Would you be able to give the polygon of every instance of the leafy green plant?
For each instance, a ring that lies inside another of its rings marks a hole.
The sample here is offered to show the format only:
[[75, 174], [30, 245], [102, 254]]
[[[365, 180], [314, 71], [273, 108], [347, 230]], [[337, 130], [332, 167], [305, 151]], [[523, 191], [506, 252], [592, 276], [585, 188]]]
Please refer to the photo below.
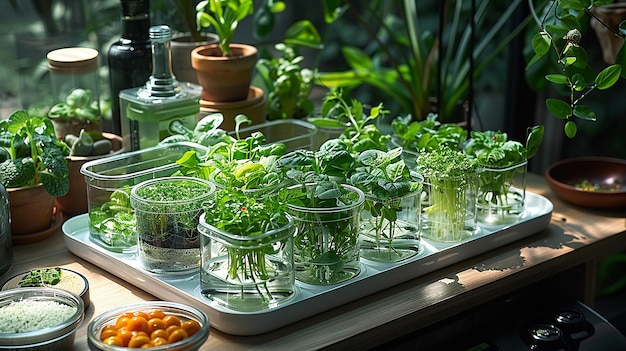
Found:
[[357, 275], [360, 270], [359, 265], [359, 247], [358, 242], [360, 213], [363, 207], [364, 196], [360, 190], [329, 180], [312, 183], [303, 183], [290, 187], [282, 192], [288, 207], [288, 213], [293, 216], [297, 229], [294, 239], [294, 259], [296, 267], [296, 277], [301, 281], [313, 284], [332, 284], [347, 280]]
[[132, 188], [130, 198], [131, 205], [135, 212], [137, 237], [137, 249], [142, 266], [149, 271], [154, 272], [187, 271], [198, 267], [200, 240], [198, 229], [199, 218], [207, 201], [212, 197], [216, 187], [210, 182], [196, 178], [186, 177], [166, 177], [148, 180], [137, 185]]
[[[525, 145], [520, 142], [508, 139], [507, 134], [500, 131], [471, 131], [471, 137], [463, 147], [466, 154], [477, 159], [479, 163], [483, 168], [478, 177], [479, 182], [477, 200], [479, 208], [489, 205], [493, 205], [503, 217], [511, 211], [521, 211], [523, 208], [515, 209], [514, 206], [523, 206], [524, 196], [519, 192], [510, 190], [516, 174], [526, 174], [526, 162], [536, 154], [543, 139], [544, 128], [541, 124], [528, 129], [527, 137]], [[492, 222], [496, 219], [489, 217]], [[519, 189], [521, 193], [524, 189]]]
[[92, 94], [91, 90], [78, 88], [71, 91], [67, 96], [64, 102], [59, 103], [51, 107], [48, 113], [48, 117], [62, 121], [67, 122], [74, 120], [84, 122], [99, 124], [100, 120], [100, 112], [97, 101], [92, 101]]
[[240, 21], [252, 14], [254, 9], [252, 0], [206, 0], [198, 3], [196, 7], [196, 23], [199, 28], [208, 28], [212, 27], [215, 31], [219, 38], [219, 46], [223, 56], [232, 56], [232, 52], [230, 48], [230, 44], [235, 31]]
[[468, 216], [468, 206], [475, 206], [476, 177], [479, 166], [478, 162], [475, 158], [471, 158], [461, 151], [445, 147], [440, 147], [427, 152], [419, 153], [416, 160], [417, 172], [423, 176], [426, 190], [427, 198], [422, 208], [423, 218], [423, 235], [434, 240], [443, 241], [455, 241], [461, 239], [466, 230], [465, 223]]
[[[267, 192], [268, 187], [277, 188], [282, 180], [282, 175], [277, 169], [277, 160], [286, 153], [286, 147], [284, 143], [276, 143], [268, 144], [264, 135], [260, 132], [255, 132], [243, 139], [239, 138], [240, 124], [251, 122], [246, 116], [239, 114], [236, 118], [235, 137], [219, 133], [220, 137], [214, 140], [218, 141], [211, 146], [206, 159], [198, 158], [195, 151], [188, 151], [177, 163], [181, 166], [180, 175], [193, 176], [212, 181], [220, 187], [245, 190], [262, 189]], [[214, 130], [209, 134], [214, 134]]]
[[[419, 249], [419, 212], [420, 191], [422, 187], [422, 177], [415, 173], [411, 173], [405, 163], [401, 158], [402, 148], [396, 148], [387, 152], [374, 149], [362, 151], [356, 160], [360, 164], [350, 176], [349, 183], [361, 189], [365, 193], [364, 213], [361, 219], [361, 232], [366, 238], [361, 244], [361, 253], [371, 259], [386, 261], [394, 261], [403, 259], [416, 254]], [[371, 245], [372, 249], [367, 248]]]
[[297, 55], [294, 48], [284, 43], [279, 43], [275, 45], [276, 50], [282, 54], [277, 58], [263, 58], [259, 59], [256, 65], [257, 71], [262, 80], [264, 85], [269, 92], [267, 96], [268, 103], [267, 119], [271, 120], [291, 118], [302, 118], [311, 114], [314, 110], [314, 106], [309, 96], [311, 92], [313, 84], [313, 70], [306, 68], [301, 68], [300, 64], [304, 59], [304, 57]]
[[278, 165], [288, 178], [300, 183], [331, 179], [345, 181], [348, 174], [352, 171], [355, 161], [354, 157], [345, 141], [341, 139], [332, 139], [327, 141], [316, 151], [300, 149], [294, 150], [280, 157], [277, 161]]
[[[450, 121], [459, 102], [466, 100], [470, 85], [470, 76], [477, 78], [522, 30], [528, 24], [530, 16], [508, 30], [515, 11], [523, 4], [523, 0], [516, 0], [501, 4], [491, 0], [478, 1], [473, 20], [476, 32], [472, 36], [467, 1], [440, 1], [442, 10], [446, 15], [443, 25], [444, 35], [435, 35], [432, 30], [427, 29], [428, 16], [420, 16], [430, 4], [411, 0], [366, 0], [323, 0], [326, 22], [332, 23], [349, 14], [362, 32], [367, 34], [371, 42], [365, 49], [347, 45], [341, 49], [350, 70], [341, 72], [320, 72], [316, 82], [327, 87], [354, 87], [365, 84], [373, 87], [401, 105], [402, 112], [411, 115], [414, 120], [423, 120], [431, 110], [431, 99], [435, 97], [441, 121]], [[443, 55], [439, 53], [442, 44], [447, 49]], [[475, 65], [472, 73], [470, 55]], [[469, 43], [476, 39], [474, 46]]]
[[98, 233], [97, 238], [103, 242], [108, 249], [123, 251], [123, 248], [133, 247], [137, 244], [136, 225], [136, 220], [134, 212], [130, 203], [130, 187], [129, 187], [114, 190], [109, 197], [109, 201], [105, 202], [97, 208], [91, 208], [89, 212], [89, 224], [91, 233]]
[[256, 64], [257, 73], [261, 80], [267, 95], [268, 104], [267, 119], [272, 120], [290, 118], [302, 118], [311, 114], [315, 109], [310, 97], [313, 84], [314, 70], [300, 66], [305, 58], [298, 54], [298, 47], [303, 46], [318, 49], [323, 47], [320, 36], [317, 30], [309, 20], [302, 20], [293, 24], [287, 29], [283, 42], [278, 43], [273, 46], [281, 56], [277, 57], [261, 57]]
[[34, 186], [40, 183], [50, 195], [57, 197], [65, 195], [69, 189], [69, 171], [65, 157], [69, 155], [69, 147], [63, 142], [57, 139], [52, 123], [47, 117], [37, 117], [29, 116], [25, 110], [19, 110], [12, 113], [9, 118], [0, 121], [0, 179], [3, 185], [8, 188]]
[[438, 119], [438, 114], [429, 114], [423, 121], [411, 121], [411, 116], [398, 117], [392, 121], [392, 129], [394, 133], [394, 139], [397, 145], [409, 151], [429, 151], [438, 148], [442, 146], [453, 149], [459, 149], [462, 143], [467, 140], [468, 134], [467, 130], [458, 124], [454, 123], [441, 123]]
[[[581, 42], [583, 27], [582, 23], [595, 16], [592, 11], [593, 7], [614, 2], [611, 0], [552, 0], [542, 2], [546, 6], [545, 11], [539, 23], [539, 32], [534, 35], [531, 42], [534, 55], [527, 64], [528, 69], [544, 60], [550, 60], [556, 63], [556, 67], [545, 75], [545, 79], [560, 91], [567, 93], [567, 98], [563, 99], [551, 98], [546, 98], [546, 106], [549, 112], [556, 117], [565, 121], [564, 130], [567, 137], [574, 138], [577, 132], [577, 126], [575, 118], [588, 121], [595, 121], [597, 117], [594, 111], [588, 106], [583, 103], [585, 98], [595, 90], [607, 90], [614, 86], [620, 78], [626, 77], [626, 71], [622, 69], [626, 59], [623, 46], [617, 56], [616, 63], [606, 67], [596, 74], [589, 61], [587, 53]], [[622, 24], [619, 31], [614, 33], [617, 37], [625, 38], [626, 26]], [[601, 25], [607, 26], [600, 21]]]
[[[281, 269], [293, 268], [293, 255], [289, 261], [286, 257], [279, 257], [284, 253], [289, 255], [293, 252], [286, 246], [294, 232], [293, 223], [286, 214], [286, 205], [275, 197], [269, 197], [261, 201], [236, 188], [222, 188], [205, 207], [204, 221], [201, 230], [216, 242], [212, 245], [222, 245], [220, 252], [212, 252], [211, 257], [218, 259], [225, 253], [227, 257], [225, 270], [219, 265], [203, 264], [203, 280], [209, 282], [215, 277], [221, 281], [217, 285], [230, 285], [239, 288], [238, 296], [228, 298], [239, 300], [242, 305], [246, 299], [254, 301], [259, 298], [264, 306], [277, 298], [272, 291], [273, 285], [280, 279]], [[219, 295], [219, 288], [213, 288], [210, 282], [204, 293]], [[212, 246], [202, 243], [203, 250], [213, 250]], [[253, 298], [248, 291], [252, 286], [256, 293]], [[280, 261], [284, 268], [274, 266]]]

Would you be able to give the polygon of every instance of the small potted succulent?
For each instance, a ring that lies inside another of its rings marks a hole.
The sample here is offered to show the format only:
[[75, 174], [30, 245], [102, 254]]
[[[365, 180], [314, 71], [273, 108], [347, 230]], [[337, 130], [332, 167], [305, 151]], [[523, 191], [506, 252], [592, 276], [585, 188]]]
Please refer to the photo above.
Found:
[[55, 198], [66, 194], [69, 188], [68, 169], [66, 158], [70, 152], [69, 147], [62, 141], [57, 139], [52, 123], [48, 118], [30, 116], [25, 110], [18, 110], [11, 114], [8, 119], [0, 120], [0, 179], [8, 192], [11, 206], [11, 228], [14, 236], [36, 233], [48, 229], [52, 224]]

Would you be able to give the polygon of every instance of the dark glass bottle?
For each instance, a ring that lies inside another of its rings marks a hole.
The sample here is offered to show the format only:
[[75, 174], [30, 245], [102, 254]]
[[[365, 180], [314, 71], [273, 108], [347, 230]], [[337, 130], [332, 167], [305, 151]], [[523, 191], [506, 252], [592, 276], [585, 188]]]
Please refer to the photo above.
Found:
[[151, 42], [149, 37], [150, 21], [150, 11], [149, 0], [121, 0], [122, 16], [122, 36], [116, 43], [112, 44], [108, 52], [109, 79], [112, 104], [112, 120], [103, 121], [103, 131], [121, 135], [119, 92], [125, 89], [143, 86], [152, 73], [152, 55]]

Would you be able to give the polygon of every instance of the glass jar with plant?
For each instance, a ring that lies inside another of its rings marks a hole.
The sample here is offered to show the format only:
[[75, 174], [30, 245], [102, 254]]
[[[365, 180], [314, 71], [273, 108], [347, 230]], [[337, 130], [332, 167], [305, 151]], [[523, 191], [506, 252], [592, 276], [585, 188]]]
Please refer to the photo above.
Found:
[[188, 177], [166, 177], [147, 180], [131, 188], [130, 199], [131, 205], [135, 212], [136, 220], [138, 260], [144, 269], [152, 273], [173, 274], [179, 274], [193, 272], [199, 268], [200, 254], [200, 242], [199, 233], [197, 229], [199, 218], [205, 206], [215, 191], [215, 185], [205, 180]]
[[479, 229], [477, 225], [476, 212], [477, 181], [479, 166], [478, 161], [462, 152], [445, 147], [440, 147], [427, 152], [423, 152], [418, 155], [416, 160], [417, 170], [424, 178], [424, 198], [422, 204], [421, 228], [423, 237], [438, 242], [457, 242], [468, 238], [477, 233]]
[[514, 140], [508, 140], [507, 134], [499, 131], [472, 131], [470, 138], [464, 146], [465, 153], [477, 159], [481, 169], [478, 175], [477, 214], [477, 219], [481, 224], [492, 225], [504, 225], [514, 223], [525, 213], [525, 195], [527, 162], [536, 153], [543, 138], [544, 126], [539, 125], [528, 129], [526, 145]]
[[73, 90], [66, 96], [65, 101], [52, 106], [48, 112], [48, 116], [53, 122], [55, 128], [55, 132], [58, 137], [63, 138], [69, 134], [78, 135], [82, 129], [89, 131], [96, 131], [100, 129], [100, 110], [98, 101], [92, 100], [92, 92], [88, 89], [77, 88]]
[[294, 260], [296, 272], [296, 279], [304, 283], [316, 285], [324, 285], [337, 284], [356, 277], [361, 272], [359, 249], [360, 215], [362, 210], [365, 197], [361, 190], [353, 186], [328, 180], [321, 180], [316, 182], [293, 185], [280, 194], [287, 202], [288, 213], [293, 217], [297, 230], [294, 240]]
[[293, 297], [295, 292], [295, 281], [293, 251], [293, 244], [295, 228], [293, 219], [285, 213], [285, 205], [275, 197], [270, 197], [261, 202], [238, 189], [232, 188], [225, 188], [217, 191], [217, 195], [209, 202], [200, 218], [199, 230], [201, 234], [201, 265], [200, 282], [203, 295], [219, 304], [238, 311], [251, 312], [275, 307]]
[[402, 149], [398, 148], [386, 152], [377, 150], [367, 150], [360, 153], [357, 159], [359, 165], [351, 175], [349, 183], [361, 189], [365, 195], [364, 209], [361, 218], [361, 231], [360, 256], [373, 261], [386, 262], [397, 262], [416, 255], [419, 251], [420, 241], [420, 202], [423, 179], [421, 175], [409, 171], [401, 157]]

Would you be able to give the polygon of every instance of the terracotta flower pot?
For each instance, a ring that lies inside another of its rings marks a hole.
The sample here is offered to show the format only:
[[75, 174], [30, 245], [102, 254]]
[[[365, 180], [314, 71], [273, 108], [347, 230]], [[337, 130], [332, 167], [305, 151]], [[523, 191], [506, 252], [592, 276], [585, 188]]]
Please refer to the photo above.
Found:
[[200, 106], [201, 118], [205, 115], [218, 112], [222, 114], [224, 119], [220, 127], [225, 130], [230, 131], [234, 130], [235, 126], [235, 117], [239, 114], [244, 114], [252, 121], [251, 125], [257, 125], [265, 121], [266, 111], [266, 98], [262, 89], [254, 86], [250, 86], [249, 93], [246, 99], [240, 101], [226, 102], [217, 102], [200, 100]]
[[56, 198], [55, 202], [57, 209], [67, 215], [71, 216], [86, 213], [88, 209], [87, 188], [84, 177], [80, 170], [83, 164], [89, 161], [109, 156], [123, 152], [122, 143], [122, 138], [117, 135], [109, 133], [102, 133], [104, 138], [111, 140], [112, 144], [112, 152], [106, 155], [92, 156], [69, 156], [66, 158], [68, 163], [70, 188], [67, 194], [61, 197]]
[[216, 102], [242, 101], [247, 98], [254, 70], [257, 60], [257, 50], [254, 46], [242, 44], [230, 44], [234, 56], [227, 57], [223, 56], [217, 44], [212, 44], [194, 49], [191, 54], [192, 66], [197, 72], [198, 80], [198, 84], [202, 86], [202, 100]]
[[178, 81], [183, 82], [188, 82], [198, 84], [197, 74], [191, 64], [191, 54], [192, 50], [198, 47], [217, 43], [219, 39], [214, 33], [208, 33], [203, 36], [204, 41], [196, 41], [189, 35], [184, 34], [172, 36], [171, 42], [172, 72]]
[[[10, 188], [7, 189], [9, 199], [11, 216], [11, 231], [14, 238], [21, 236], [40, 232], [50, 228], [53, 218], [55, 198], [46, 192], [42, 184], [30, 187]], [[19, 241], [14, 239], [14, 242]]]

